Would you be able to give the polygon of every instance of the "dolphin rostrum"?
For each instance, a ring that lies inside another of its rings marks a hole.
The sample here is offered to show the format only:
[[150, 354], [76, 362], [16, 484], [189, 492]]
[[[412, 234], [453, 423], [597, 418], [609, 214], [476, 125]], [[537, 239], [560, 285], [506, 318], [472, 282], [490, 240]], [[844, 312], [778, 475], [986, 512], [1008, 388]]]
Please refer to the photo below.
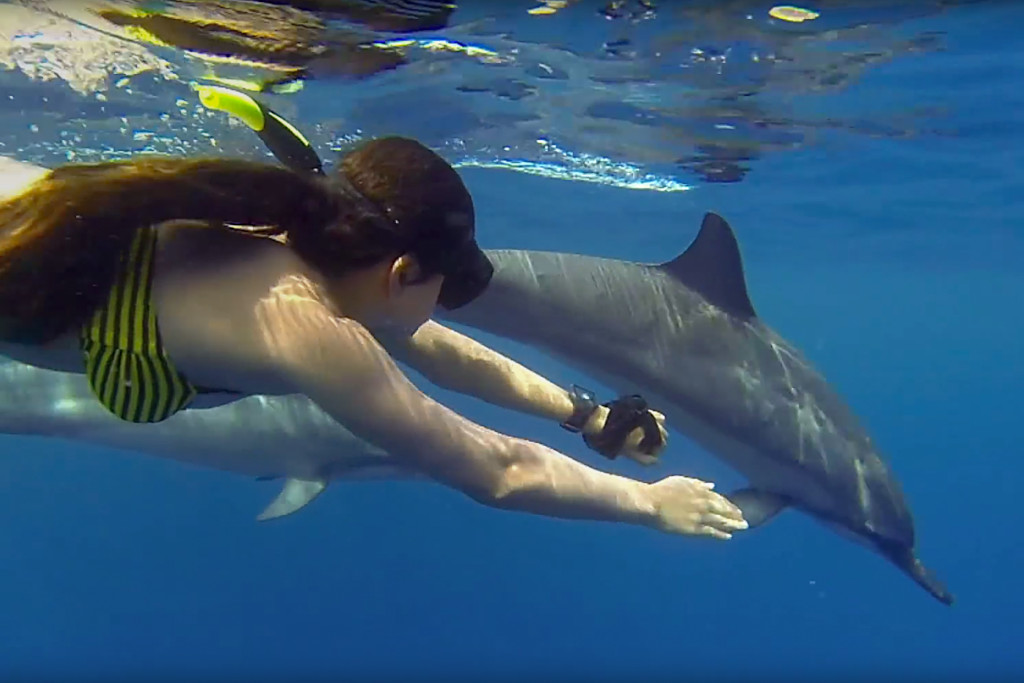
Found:
[[709, 212], [691, 246], [670, 262], [654, 265], [560, 253], [510, 250], [489, 251], [497, 272], [483, 295], [467, 307], [443, 314], [446, 319], [540, 348], [621, 393], [641, 393], [675, 427], [745, 476], [750, 486], [728, 496], [741, 508], [752, 529], [789, 507], [797, 508], [871, 548], [896, 565], [941, 602], [952, 605], [953, 597], [916, 558], [914, 523], [900, 486], [857, 417], [804, 356], [759, 319], [748, 295], [739, 248], [731, 227], [719, 216]]
[[[753, 528], [789, 506], [801, 509], [862, 541], [905, 571], [934, 596], [948, 605], [953, 598], [916, 558], [913, 522], [898, 485], [853, 414], [800, 353], [759, 320], [747, 295], [738, 247], [731, 229], [721, 218], [709, 213], [694, 244], [670, 263], [649, 265], [560, 253], [490, 250], [497, 273], [482, 298], [453, 313], [449, 319], [544, 349], [623, 393], [641, 392], [677, 428], [745, 475], [751, 486], [732, 495]], [[218, 407], [185, 410], [160, 423], [139, 425], [117, 420], [94, 399], [84, 377], [0, 359], [0, 433], [51, 437], [134, 451], [263, 479], [285, 479], [281, 493], [258, 517], [268, 519], [293, 513], [317, 497], [331, 480], [343, 478], [422, 478], [399, 465], [388, 453], [355, 437], [303, 396], [253, 396]]]

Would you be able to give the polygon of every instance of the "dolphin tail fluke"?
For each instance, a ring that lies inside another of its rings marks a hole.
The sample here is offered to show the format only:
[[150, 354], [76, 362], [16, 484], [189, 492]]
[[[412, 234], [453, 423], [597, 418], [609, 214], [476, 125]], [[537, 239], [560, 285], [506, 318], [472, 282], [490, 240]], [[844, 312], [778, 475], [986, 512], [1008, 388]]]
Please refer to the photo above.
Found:
[[293, 513], [304, 507], [321, 494], [327, 488], [327, 482], [323, 480], [304, 480], [288, 478], [278, 496], [257, 516], [258, 522], [282, 517]]

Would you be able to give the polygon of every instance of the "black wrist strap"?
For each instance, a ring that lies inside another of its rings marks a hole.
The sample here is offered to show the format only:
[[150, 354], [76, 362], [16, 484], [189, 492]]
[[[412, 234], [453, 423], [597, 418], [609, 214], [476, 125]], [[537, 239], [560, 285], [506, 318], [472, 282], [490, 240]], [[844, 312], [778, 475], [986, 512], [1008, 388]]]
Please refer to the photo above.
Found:
[[574, 384], [570, 386], [569, 395], [573, 405], [573, 413], [567, 420], [561, 423], [562, 428], [575, 433], [581, 432], [598, 405], [594, 392]]
[[656, 448], [664, 444], [657, 421], [649, 410], [646, 400], [640, 395], [627, 395], [607, 404], [610, 410], [603, 429], [598, 434], [584, 437], [585, 442], [594, 450], [612, 460], [619, 455], [630, 432], [639, 427], [643, 429], [644, 436], [639, 445], [640, 450], [649, 454]]

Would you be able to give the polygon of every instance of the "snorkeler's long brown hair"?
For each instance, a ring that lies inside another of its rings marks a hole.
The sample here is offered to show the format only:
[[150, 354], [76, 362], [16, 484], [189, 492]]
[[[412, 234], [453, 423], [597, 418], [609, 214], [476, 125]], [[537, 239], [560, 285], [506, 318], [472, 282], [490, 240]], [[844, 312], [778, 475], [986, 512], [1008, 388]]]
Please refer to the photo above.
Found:
[[0, 205], [0, 315], [7, 340], [40, 344], [86, 320], [105, 295], [137, 229], [175, 218], [247, 225], [277, 225], [283, 230], [327, 223], [335, 213], [331, 194], [314, 179], [275, 166], [238, 160], [149, 158], [135, 160], [64, 166], [51, 171], [24, 192]]
[[413, 232], [428, 234], [432, 226], [454, 211], [472, 218], [472, 201], [457, 174], [440, 158], [415, 141], [402, 138], [385, 138], [368, 142], [342, 159], [341, 170], [354, 186], [393, 215], [390, 221], [367, 223], [346, 211], [345, 199], [328, 178], [298, 173], [273, 164], [220, 158], [189, 159], [161, 157], [62, 166], [47, 173], [19, 195], [0, 203], [0, 340], [40, 345], [85, 322], [105, 296], [136, 232], [140, 228], [172, 220], [195, 220], [223, 229], [225, 225], [266, 226], [262, 234], [287, 234], [289, 243], [300, 257], [321, 270], [336, 273], [402, 251]]

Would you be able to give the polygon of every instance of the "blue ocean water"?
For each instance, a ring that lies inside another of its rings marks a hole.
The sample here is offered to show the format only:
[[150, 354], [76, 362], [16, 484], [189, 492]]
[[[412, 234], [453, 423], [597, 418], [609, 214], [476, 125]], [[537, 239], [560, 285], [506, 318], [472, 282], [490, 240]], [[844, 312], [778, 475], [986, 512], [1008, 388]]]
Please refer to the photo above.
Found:
[[[716, 182], [683, 173], [688, 192], [658, 192], [466, 165], [461, 171], [475, 198], [482, 246], [568, 251], [652, 262], [668, 260], [690, 244], [704, 211], [720, 211], [738, 233], [752, 299], [761, 316], [808, 355], [868, 425], [906, 491], [916, 521], [920, 555], [957, 596], [954, 607], [942, 607], [885, 561], [793, 511], [724, 543], [673, 537], [630, 527], [548, 519], [491, 510], [442, 487], [410, 482], [362, 482], [336, 485], [302, 513], [263, 526], [252, 520], [278, 486], [135, 454], [36, 438], [3, 436], [0, 556], [6, 558], [0, 590], [0, 677], [4, 680], [623, 680], [1007, 680], [1024, 670], [1016, 570], [1024, 560], [1019, 538], [1018, 389], [1024, 380], [1020, 346], [1024, 207], [1019, 75], [1024, 67], [1024, 6], [1010, 2], [953, 4], [925, 13], [879, 3], [822, 3], [820, 21], [864, 22], [939, 40], [942, 47], [889, 55], [833, 91], [766, 86], [759, 97], [784, 99], [792, 118], [808, 121], [795, 145], [764, 146], [738, 182]], [[715, 481], [724, 492], [743, 481], [676, 431], [662, 464], [652, 470], [607, 463], [557, 427], [436, 391], [454, 409], [502, 430], [540, 440], [593, 465], [648, 479], [679, 472]], [[479, 335], [556, 381], [597, 384], [530, 348]], [[313, 123], [317, 104], [330, 110], [331, 84], [312, 83], [301, 95], [298, 120]], [[722, 12], [736, 22], [771, 5], [751, 4]]]

